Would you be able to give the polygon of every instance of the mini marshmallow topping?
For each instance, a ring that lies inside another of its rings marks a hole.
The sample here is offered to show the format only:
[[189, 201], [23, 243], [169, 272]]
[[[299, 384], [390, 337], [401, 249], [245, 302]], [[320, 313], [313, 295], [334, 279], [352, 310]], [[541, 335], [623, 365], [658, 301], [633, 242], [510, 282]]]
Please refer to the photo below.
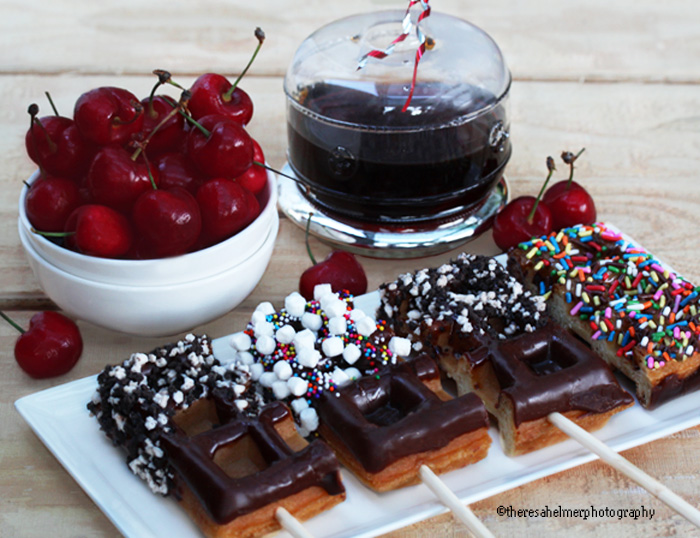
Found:
[[[264, 401], [283, 400], [290, 404], [298, 424], [308, 433], [315, 431], [319, 421], [313, 406], [323, 392], [336, 392], [338, 388], [364, 375], [376, 375], [386, 364], [395, 364], [397, 356], [386, 344], [393, 335], [383, 322], [378, 323], [374, 318], [353, 307], [351, 296], [345, 292], [335, 293], [327, 286], [320, 285], [315, 290], [314, 301], [305, 301], [302, 307], [299, 293], [291, 293], [284, 301], [284, 308], [272, 312], [268, 302], [258, 306], [244, 333], [250, 337], [251, 343], [247, 352], [254, 362], [249, 366], [252, 378], [261, 385]], [[398, 339], [393, 346], [403, 354], [406, 350], [405, 339]], [[235, 360], [250, 362], [250, 357], [241, 355], [239, 350]], [[231, 346], [241, 345], [243, 338], [231, 339]], [[266, 312], [264, 319], [260, 317], [260, 312]], [[306, 402], [306, 407], [301, 406], [300, 401]]]

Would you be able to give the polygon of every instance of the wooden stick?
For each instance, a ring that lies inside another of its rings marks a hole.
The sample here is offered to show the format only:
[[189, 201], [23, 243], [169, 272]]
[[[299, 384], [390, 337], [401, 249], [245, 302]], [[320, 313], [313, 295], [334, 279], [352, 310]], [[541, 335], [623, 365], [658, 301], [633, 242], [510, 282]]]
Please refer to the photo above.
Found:
[[551, 423], [592, 452], [599, 456], [601, 460], [610, 465], [631, 479], [644, 488], [696, 526], [700, 528], [700, 511], [659, 482], [634, 465], [591, 434], [556, 411], [547, 417]]
[[295, 538], [313, 538], [313, 536], [304, 528], [302, 524], [283, 507], [278, 507], [275, 513], [275, 517], [282, 527], [291, 535]]
[[419, 472], [422, 481], [438, 498], [444, 504], [449, 508], [458, 519], [464, 523], [476, 538], [494, 538], [494, 536], [467, 506], [462, 503], [459, 499], [429, 467], [422, 465]]

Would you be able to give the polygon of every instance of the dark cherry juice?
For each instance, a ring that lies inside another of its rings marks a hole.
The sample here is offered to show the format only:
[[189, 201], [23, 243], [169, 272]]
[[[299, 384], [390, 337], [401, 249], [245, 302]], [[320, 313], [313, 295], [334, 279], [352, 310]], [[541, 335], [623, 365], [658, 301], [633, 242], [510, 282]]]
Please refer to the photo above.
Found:
[[301, 89], [294, 99], [288, 100], [288, 155], [290, 166], [307, 187], [306, 194], [318, 204], [351, 218], [390, 223], [440, 218], [478, 207], [501, 177], [510, 154], [506, 101], [470, 85], [447, 89], [442, 83], [418, 83], [408, 111], [402, 112], [406, 94], [402, 85], [366, 83], [352, 84], [321, 83]]

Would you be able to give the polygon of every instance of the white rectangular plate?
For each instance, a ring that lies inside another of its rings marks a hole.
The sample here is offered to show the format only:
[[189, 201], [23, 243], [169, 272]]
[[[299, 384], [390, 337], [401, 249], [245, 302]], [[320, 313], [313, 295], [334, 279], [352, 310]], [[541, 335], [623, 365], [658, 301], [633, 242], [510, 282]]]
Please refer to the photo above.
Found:
[[[96, 387], [96, 375], [27, 396], [15, 402], [16, 408], [48, 448], [121, 532], [127, 537], [156, 538], [164, 536], [198, 537], [199, 531], [173, 500], [154, 495], [145, 484], [131, 473], [125, 463], [125, 454], [110, 442], [99, 429], [97, 421], [89, 415], [86, 406]], [[380, 494], [365, 488], [346, 470], [343, 476], [347, 491], [347, 501], [305, 523], [306, 528], [315, 536], [330, 538], [376, 536], [447, 511], [425, 486], [420, 485]], [[466, 505], [597, 458], [572, 440], [519, 457], [509, 458], [504, 455], [499, 443], [497, 430], [489, 431], [494, 441], [487, 457], [479, 463], [441, 476], [447, 484]], [[617, 451], [625, 450], [700, 424], [700, 391], [675, 400], [653, 411], [646, 411], [638, 404], [614, 417], [596, 436]], [[355, 299], [356, 306], [372, 313], [378, 304], [378, 294], [374, 292]], [[227, 336], [213, 341], [215, 356], [225, 354], [228, 347]]]

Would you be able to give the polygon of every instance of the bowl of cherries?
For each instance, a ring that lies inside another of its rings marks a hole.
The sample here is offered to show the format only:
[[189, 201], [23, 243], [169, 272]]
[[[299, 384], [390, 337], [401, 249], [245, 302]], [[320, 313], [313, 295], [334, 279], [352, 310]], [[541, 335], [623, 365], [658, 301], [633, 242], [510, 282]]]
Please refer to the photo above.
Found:
[[[216, 318], [237, 306], [260, 281], [271, 256], [279, 225], [275, 176], [266, 169], [262, 148], [244, 129], [254, 113], [251, 99], [239, 86], [214, 73], [203, 74], [187, 90], [174, 83], [167, 72], [157, 70], [158, 82], [149, 96], [141, 99], [125, 88], [98, 87], [79, 96], [71, 118], [57, 114], [39, 117], [36, 104], [29, 107], [31, 123], [25, 138], [27, 154], [40, 167], [25, 184], [19, 199], [19, 235], [31, 267], [46, 295], [70, 315], [113, 330], [144, 336], [159, 336], [179, 333]], [[179, 100], [156, 91], [166, 83], [182, 89]]]

